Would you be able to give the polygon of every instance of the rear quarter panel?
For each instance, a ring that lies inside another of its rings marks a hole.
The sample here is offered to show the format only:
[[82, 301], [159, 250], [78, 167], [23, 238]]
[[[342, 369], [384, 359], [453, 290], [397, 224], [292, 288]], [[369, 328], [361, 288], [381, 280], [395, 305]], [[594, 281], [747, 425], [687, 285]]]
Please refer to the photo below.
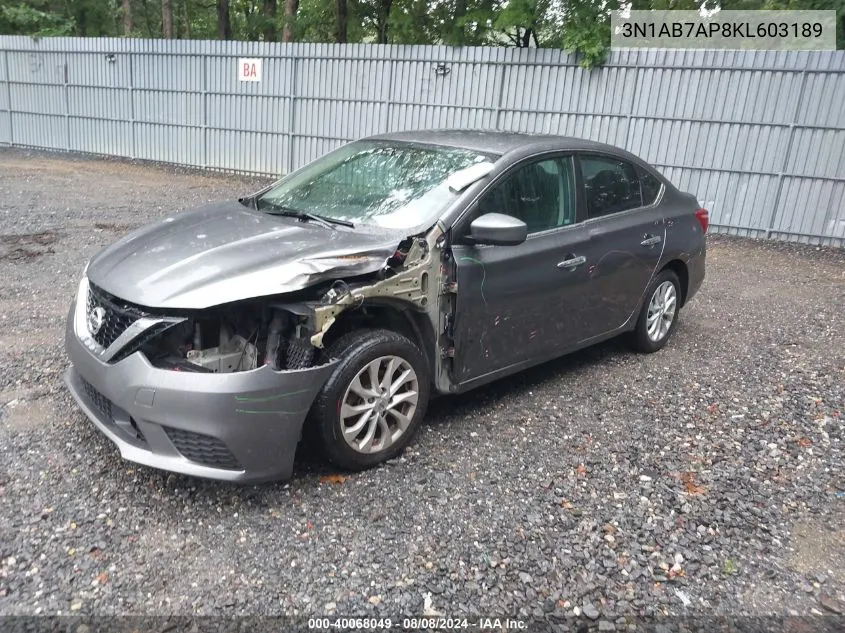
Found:
[[680, 192], [673, 187], [667, 186], [661, 204], [664, 208], [664, 216], [666, 224], [666, 243], [661, 267], [674, 260], [680, 260], [686, 264], [688, 273], [688, 285], [685, 297], [685, 302], [692, 298], [698, 291], [703, 281], [705, 274], [706, 250], [706, 239], [705, 234], [695, 212], [700, 206], [694, 195]]

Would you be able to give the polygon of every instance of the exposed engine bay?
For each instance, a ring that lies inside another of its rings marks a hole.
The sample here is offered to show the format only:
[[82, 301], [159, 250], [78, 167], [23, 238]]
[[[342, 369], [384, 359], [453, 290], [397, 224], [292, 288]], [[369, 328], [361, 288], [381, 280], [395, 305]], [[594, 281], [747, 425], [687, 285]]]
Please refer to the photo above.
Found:
[[304, 337], [302, 318], [286, 310], [275, 308], [268, 302], [251, 301], [206, 311], [199, 315], [189, 317], [147, 342], [141, 349], [153, 365], [178, 371], [228, 373], [252, 370], [261, 365], [269, 365], [275, 370], [309, 368], [314, 362], [317, 350]]
[[[378, 271], [321, 282], [297, 292], [242, 301], [209, 309], [169, 315], [183, 318], [137, 347], [154, 366], [179, 371], [214, 373], [245, 372], [267, 364], [274, 370], [293, 370], [311, 367], [329, 361], [326, 345], [338, 332], [348, 330], [355, 323], [366, 322], [380, 306], [388, 305], [401, 311], [415, 311], [437, 326], [434, 344], [440, 344], [442, 358], [449, 356], [449, 319], [452, 306], [450, 300], [438, 301], [439, 294], [449, 295], [448, 269], [442, 260], [443, 233], [437, 226], [426, 235], [405, 239]], [[336, 325], [342, 319], [343, 326]]]

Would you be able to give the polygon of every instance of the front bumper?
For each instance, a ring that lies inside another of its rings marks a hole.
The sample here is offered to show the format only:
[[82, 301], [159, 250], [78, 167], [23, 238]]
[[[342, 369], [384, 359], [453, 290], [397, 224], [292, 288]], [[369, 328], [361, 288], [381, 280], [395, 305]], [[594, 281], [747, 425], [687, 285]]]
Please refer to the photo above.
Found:
[[77, 299], [71, 307], [66, 330], [66, 348], [72, 364], [65, 375], [65, 382], [80, 408], [105, 435], [116, 444], [123, 458], [152, 467], [188, 475], [238, 482], [254, 482], [289, 478], [292, 472], [294, 456], [306, 415], [316, 395], [334, 367], [334, 363], [300, 370], [276, 371], [266, 366], [250, 371], [222, 374], [182, 372], [154, 368], [142, 354], [137, 352], [114, 364], [103, 363], [80, 339], [77, 330], [86, 324], [79, 322], [76, 306]]

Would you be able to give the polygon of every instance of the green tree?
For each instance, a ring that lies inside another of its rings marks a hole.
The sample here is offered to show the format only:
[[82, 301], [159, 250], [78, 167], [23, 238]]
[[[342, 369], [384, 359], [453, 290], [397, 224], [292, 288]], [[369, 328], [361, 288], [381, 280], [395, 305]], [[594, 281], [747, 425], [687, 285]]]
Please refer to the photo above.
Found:
[[838, 12], [837, 45], [845, 50], [845, 0], [0, 0], [0, 33], [51, 36], [55, 35], [159, 37], [324, 42], [371, 42], [378, 43], [561, 47], [576, 54], [582, 66], [593, 67], [604, 62], [610, 47], [610, 15], [622, 5], [635, 9], [679, 10], [710, 9], [832, 9]]
[[432, 5], [426, 0], [394, 0], [396, 6], [391, 14], [390, 37], [392, 43], [403, 44], [428, 44], [437, 40], [437, 35], [442, 27], [441, 22], [441, 17]]
[[612, 0], [607, 3], [599, 3], [582, 1], [570, 3], [565, 9], [562, 33], [560, 44], [562, 48], [580, 57], [580, 63], [583, 67], [591, 68], [604, 62], [609, 51], [610, 39], [610, 16], [612, 11], [619, 9], [618, 0]]
[[[835, 10], [837, 14], [837, 49], [841, 50], [845, 49], [845, 0], [764, 0], [762, 8], [767, 9], [779, 10], [783, 9], [794, 10]], [[739, 0], [728, 0], [734, 2]]]
[[504, 34], [511, 45], [518, 47], [529, 47], [533, 44], [538, 47], [542, 46], [539, 34], [549, 31], [548, 23], [552, 17], [550, 10], [550, 0], [510, 0], [498, 11], [493, 23], [493, 27]]
[[58, 36], [74, 34], [75, 26], [73, 19], [62, 14], [46, 11], [39, 7], [21, 3], [20, 4], [0, 7], [0, 33], [29, 35], [34, 36]]

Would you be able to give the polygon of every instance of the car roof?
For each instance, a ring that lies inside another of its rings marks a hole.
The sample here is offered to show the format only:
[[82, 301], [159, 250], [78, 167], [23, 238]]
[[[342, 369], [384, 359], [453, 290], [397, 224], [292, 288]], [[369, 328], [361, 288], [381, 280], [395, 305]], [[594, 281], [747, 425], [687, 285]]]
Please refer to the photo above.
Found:
[[390, 141], [439, 145], [464, 149], [490, 154], [503, 155], [512, 151], [521, 150], [525, 153], [533, 153], [533, 151], [566, 150], [602, 150], [617, 153], [627, 153], [617, 147], [573, 137], [481, 130], [435, 129], [397, 132], [372, 136], [366, 140]]

